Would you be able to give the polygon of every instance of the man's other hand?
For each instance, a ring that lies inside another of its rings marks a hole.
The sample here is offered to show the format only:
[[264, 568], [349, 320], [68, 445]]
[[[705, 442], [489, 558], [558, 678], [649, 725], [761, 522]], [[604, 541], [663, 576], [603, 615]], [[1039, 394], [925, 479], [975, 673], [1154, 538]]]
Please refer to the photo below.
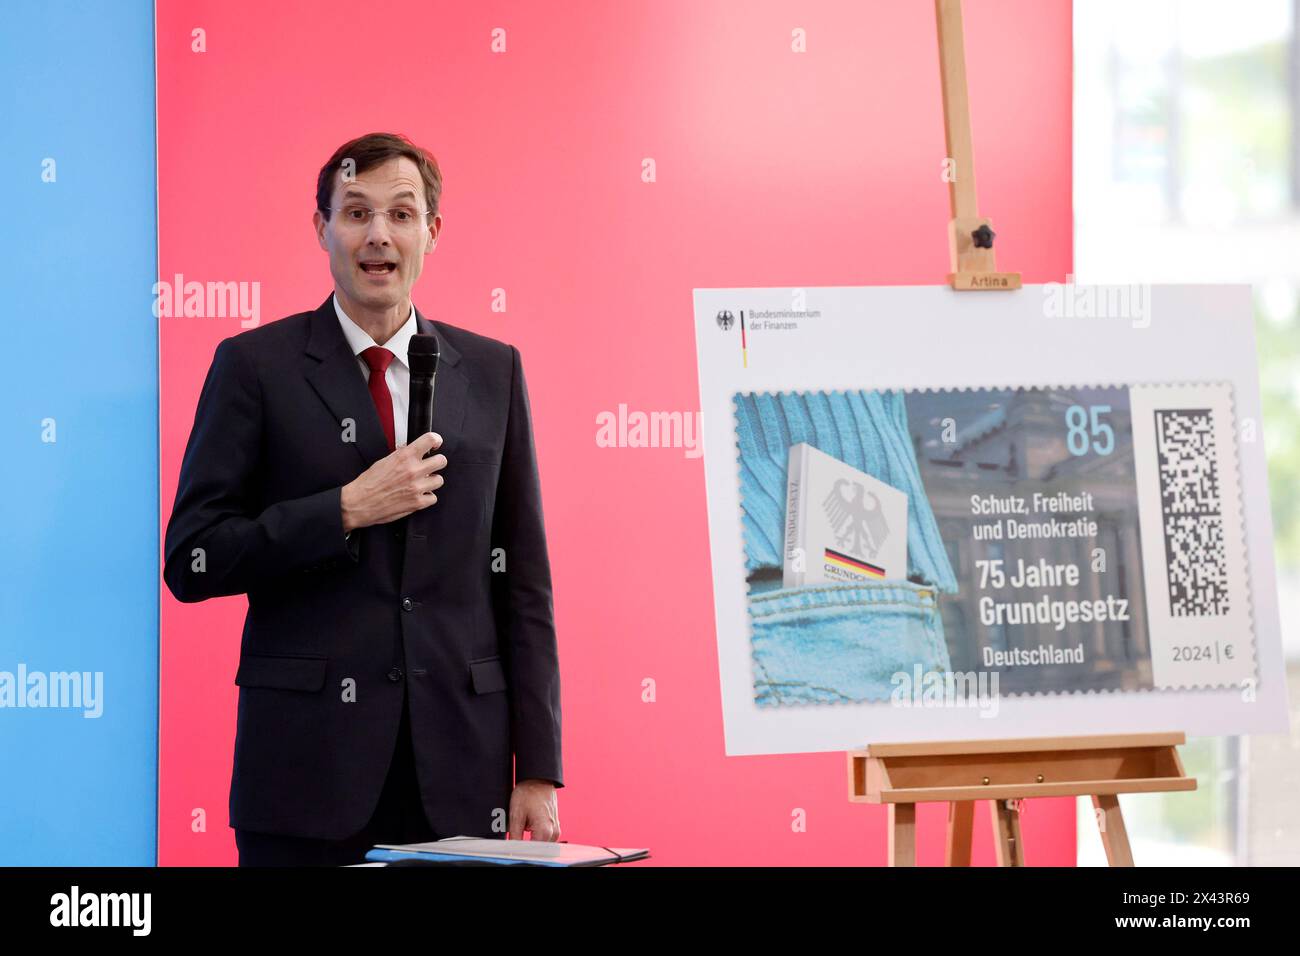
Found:
[[554, 784], [549, 781], [536, 779], [526, 779], [517, 783], [511, 795], [509, 810], [509, 839], [520, 840], [525, 830], [530, 831], [534, 840], [559, 842], [561, 833], [558, 818], [557, 801]]
[[437, 501], [435, 490], [444, 484], [444, 477], [436, 473], [447, 465], [447, 456], [439, 454], [425, 461], [424, 454], [441, 446], [442, 440], [438, 434], [429, 432], [372, 464], [367, 470], [341, 489], [341, 503], [344, 533], [356, 528], [391, 522], [432, 505]]

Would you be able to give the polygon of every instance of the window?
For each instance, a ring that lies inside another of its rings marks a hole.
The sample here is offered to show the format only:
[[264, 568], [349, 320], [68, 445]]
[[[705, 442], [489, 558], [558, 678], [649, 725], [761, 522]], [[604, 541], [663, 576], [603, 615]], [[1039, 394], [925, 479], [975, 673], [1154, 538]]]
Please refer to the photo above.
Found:
[[[1300, 136], [1300, 0], [1258, 0], [1233, 6], [1207, 0], [1149, 0], [1136, 4], [1105, 0], [1075, 3], [1075, 162], [1076, 280], [1082, 283], [1171, 282], [1245, 282], [1255, 286], [1258, 339], [1284, 639], [1292, 707], [1300, 700]], [[1187, 771], [1199, 779], [1196, 793], [1120, 796], [1136, 858], [1143, 865], [1267, 865], [1300, 861], [1300, 832], [1289, 822], [1300, 774], [1300, 742], [1293, 725], [1291, 737], [1192, 739], [1181, 751]], [[1079, 800], [1079, 863], [1105, 863], [1090, 801]]]

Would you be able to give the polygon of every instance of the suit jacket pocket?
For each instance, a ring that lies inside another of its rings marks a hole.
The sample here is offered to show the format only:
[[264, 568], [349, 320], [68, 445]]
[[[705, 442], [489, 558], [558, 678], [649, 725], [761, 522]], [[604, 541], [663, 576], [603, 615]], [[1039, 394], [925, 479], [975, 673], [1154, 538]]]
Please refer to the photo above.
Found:
[[484, 694], [506, 690], [507, 683], [503, 667], [499, 657], [491, 657], [468, 662], [475, 694]]
[[328, 659], [324, 657], [277, 656], [242, 654], [235, 682], [240, 687], [259, 687], [306, 691], [320, 691], [324, 686]]

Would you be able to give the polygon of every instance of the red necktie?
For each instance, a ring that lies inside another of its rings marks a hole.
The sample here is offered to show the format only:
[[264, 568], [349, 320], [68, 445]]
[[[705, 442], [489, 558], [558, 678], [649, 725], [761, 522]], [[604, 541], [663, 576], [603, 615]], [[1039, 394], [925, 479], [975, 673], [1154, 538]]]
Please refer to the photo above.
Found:
[[395, 433], [392, 398], [386, 383], [385, 373], [395, 354], [380, 346], [370, 346], [360, 353], [370, 370], [368, 385], [371, 397], [376, 407], [387, 441], [390, 452], [395, 450]]

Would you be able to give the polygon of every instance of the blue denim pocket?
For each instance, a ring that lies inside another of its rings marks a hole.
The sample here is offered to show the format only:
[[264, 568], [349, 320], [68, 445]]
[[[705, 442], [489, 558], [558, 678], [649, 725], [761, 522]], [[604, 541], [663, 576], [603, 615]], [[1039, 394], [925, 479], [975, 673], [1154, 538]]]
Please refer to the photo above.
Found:
[[[951, 669], [936, 593], [957, 591], [956, 580], [920, 477], [902, 392], [852, 390], [835, 392], [738, 393], [734, 396], [747, 574], [750, 578], [749, 605], [755, 702], [762, 707], [889, 700], [895, 689], [895, 674], [915, 679], [915, 670], [947, 672]], [[804, 441], [908, 494], [908, 578], [845, 585], [814, 584], [796, 588], [781, 588], [789, 448]]]
[[749, 596], [755, 702], [760, 707], [888, 700], [893, 691], [895, 674], [905, 673], [910, 681], [918, 664], [923, 672], [951, 670], [934, 588], [905, 581], [882, 581], [839, 586], [815, 585], [789, 589], [755, 584]]

